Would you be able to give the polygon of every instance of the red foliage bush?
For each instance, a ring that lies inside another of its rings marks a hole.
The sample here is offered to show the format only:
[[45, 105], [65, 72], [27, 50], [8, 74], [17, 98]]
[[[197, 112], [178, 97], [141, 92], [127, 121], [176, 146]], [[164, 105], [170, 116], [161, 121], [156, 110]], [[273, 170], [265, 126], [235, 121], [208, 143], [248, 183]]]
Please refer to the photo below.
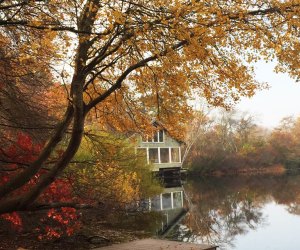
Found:
[[[79, 214], [76, 209], [68, 207], [60, 207], [62, 208], [50, 209], [42, 213], [39, 213], [39, 216], [35, 217], [35, 221], [38, 226], [34, 229], [39, 235], [39, 239], [52, 238], [58, 238], [64, 235], [71, 235], [80, 227]], [[7, 169], [8, 171], [1, 173], [0, 184], [6, 183], [18, 173], [27, 165], [34, 161], [42, 149], [42, 145], [37, 145], [33, 143], [32, 138], [28, 135], [23, 133], [19, 133], [16, 138], [15, 142], [2, 150], [7, 162], [13, 162], [7, 165]], [[36, 202], [43, 204], [48, 204], [60, 202], [79, 202], [80, 199], [74, 195], [71, 178], [57, 178], [40, 196]], [[10, 222], [11, 226], [14, 230], [21, 231], [24, 225], [23, 224], [22, 216], [20, 213], [14, 212], [12, 213], [0, 215], [0, 219]], [[36, 174], [27, 184], [15, 192], [16, 195], [24, 194], [35, 185], [43, 174], [47, 173], [47, 169], [43, 169]]]

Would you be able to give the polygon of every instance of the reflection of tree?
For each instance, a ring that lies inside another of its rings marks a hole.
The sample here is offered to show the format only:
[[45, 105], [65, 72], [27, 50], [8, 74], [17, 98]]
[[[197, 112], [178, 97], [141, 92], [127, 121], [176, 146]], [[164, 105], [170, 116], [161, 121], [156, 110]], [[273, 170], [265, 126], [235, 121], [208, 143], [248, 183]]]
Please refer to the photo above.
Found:
[[300, 215], [300, 176], [295, 176], [291, 175], [289, 176], [285, 176], [281, 177], [272, 190], [271, 190], [274, 200], [279, 204], [285, 205], [288, 212], [296, 215]]
[[202, 242], [224, 246], [226, 245], [231, 246], [235, 236], [239, 234], [245, 234], [250, 229], [254, 229], [263, 222], [261, 208], [253, 202], [249, 194], [231, 193], [218, 200], [212, 199], [200, 199], [197, 203], [193, 201], [193, 206], [190, 213], [185, 222], [187, 226], [180, 233], [181, 240], [192, 242]]
[[289, 213], [297, 215], [300, 215], [300, 193], [295, 192], [295, 194], [292, 190], [294, 198], [293, 200], [288, 200], [290, 201], [286, 203], [287, 208], [286, 208]]
[[190, 207], [190, 211], [182, 225], [179, 225], [170, 237], [183, 241], [215, 244], [230, 249], [234, 242], [235, 237], [240, 234], [246, 234], [249, 230], [253, 230], [262, 225], [265, 221], [262, 211], [265, 204], [273, 200], [277, 203], [287, 205], [287, 210], [291, 213], [300, 214], [300, 176], [269, 176], [241, 177], [236, 177], [208, 178], [194, 181], [189, 183], [185, 188], [189, 199]]
[[287, 210], [288, 212], [293, 214], [300, 215], [300, 204], [296, 203], [292, 203], [288, 205]]

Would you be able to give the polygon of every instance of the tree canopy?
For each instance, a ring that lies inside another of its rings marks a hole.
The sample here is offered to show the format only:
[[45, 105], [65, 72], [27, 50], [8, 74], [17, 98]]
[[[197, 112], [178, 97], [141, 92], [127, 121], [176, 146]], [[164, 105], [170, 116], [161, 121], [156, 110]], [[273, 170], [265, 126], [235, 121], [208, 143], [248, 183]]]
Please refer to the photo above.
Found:
[[[116, 0], [109, 1], [89, 0], [64, 1], [50, 0], [46, 1], [34, 0], [1, 0], [0, 5], [0, 73], [1, 107], [9, 96], [22, 101], [24, 108], [40, 115], [45, 114], [45, 109], [40, 105], [45, 99], [51, 108], [57, 100], [61, 100], [62, 106], [54, 117], [47, 113], [48, 124], [34, 124], [40, 132], [46, 128], [48, 132], [43, 132], [44, 139], [39, 141], [42, 145], [36, 157], [27, 162], [25, 167], [0, 187], [0, 213], [4, 213], [31, 209], [41, 194], [66, 168], [79, 148], [84, 132], [85, 123], [96, 119], [100, 128], [122, 132], [135, 131], [149, 132], [151, 117], [156, 117], [177, 137], [181, 135], [180, 129], [191, 112], [190, 99], [197, 95], [204, 96], [211, 104], [228, 108], [238, 101], [241, 96], [252, 96], [262, 85], [255, 80], [251, 63], [261, 59], [267, 60], [278, 59], [277, 71], [285, 71], [295, 78], [299, 78], [299, 27], [300, 1], [296, 0], [283, 2], [275, 0], [264, 1], [256, 0], [250, 1], [236, 0], [228, 1], [176, 0], [172, 1]], [[8, 120], [3, 108], [1, 112], [1, 126], [7, 128], [26, 129], [32, 131], [33, 124], [18, 124], [18, 115]], [[25, 186], [32, 178], [36, 178], [35, 185], [21, 194], [12, 196], [15, 191]], [[46, 94], [55, 82], [62, 86], [59, 92], [60, 97]], [[43, 175], [37, 175], [45, 165], [50, 166]], [[60, 153], [51, 161], [55, 151], [59, 147]], [[42, 100], [35, 99], [41, 89]], [[30, 93], [34, 93], [35, 98], [28, 102]]]

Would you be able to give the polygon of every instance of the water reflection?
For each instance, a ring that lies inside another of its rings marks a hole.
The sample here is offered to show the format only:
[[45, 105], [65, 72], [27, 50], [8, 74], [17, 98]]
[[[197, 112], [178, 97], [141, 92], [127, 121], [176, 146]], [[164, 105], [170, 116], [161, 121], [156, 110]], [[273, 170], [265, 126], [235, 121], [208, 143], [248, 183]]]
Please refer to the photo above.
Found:
[[197, 179], [190, 181], [185, 186], [185, 192], [188, 199], [190, 210], [181, 224], [177, 225], [168, 236], [173, 239], [198, 243], [207, 243], [219, 245], [223, 249], [233, 249], [236, 241], [241, 235], [245, 235], [251, 231], [264, 227], [268, 225], [268, 213], [265, 212], [265, 206], [273, 202], [278, 205], [284, 205], [286, 212], [299, 215], [300, 213], [300, 176], [281, 176], [261, 177], [231, 177], [213, 178]]
[[182, 208], [184, 207], [183, 198], [183, 187], [179, 186], [181, 187], [170, 188], [166, 188], [163, 193], [151, 199], [150, 205], [150, 209], [154, 211], [172, 210], [173, 209]]
[[163, 193], [149, 200], [149, 210], [152, 211], [160, 212], [162, 216], [160, 226], [156, 229], [156, 234], [162, 236], [167, 235], [172, 228], [177, 225], [186, 214], [188, 210], [184, 203], [184, 199], [183, 186], [178, 186], [180, 187], [165, 188]]
[[234, 249], [242, 250], [249, 249], [300, 249], [300, 237], [296, 236], [300, 229], [300, 175], [286, 175], [284, 176], [269, 176], [205, 178], [190, 180], [183, 186], [166, 188], [163, 193], [144, 202], [145, 208], [139, 213], [131, 213], [118, 221], [132, 229], [141, 230], [164, 237], [180, 241], [218, 245], [223, 249], [229, 250]]

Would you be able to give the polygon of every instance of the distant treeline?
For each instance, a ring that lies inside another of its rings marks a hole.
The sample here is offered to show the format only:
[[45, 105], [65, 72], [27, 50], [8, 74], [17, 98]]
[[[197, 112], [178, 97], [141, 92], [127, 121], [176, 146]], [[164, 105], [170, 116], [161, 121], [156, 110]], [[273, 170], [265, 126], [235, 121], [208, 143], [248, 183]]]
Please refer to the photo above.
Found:
[[212, 119], [202, 116], [194, 122], [193, 127], [189, 132], [189, 137], [194, 139], [190, 144], [190, 149], [187, 157], [185, 163], [191, 171], [200, 174], [214, 174], [212, 175], [225, 174], [274, 173], [282, 172], [288, 169], [296, 169], [300, 168], [300, 118], [287, 117], [282, 120], [279, 126], [271, 130], [264, 128], [258, 126], [252, 116], [246, 114], [242, 115], [238, 115], [233, 111], [228, 113], [223, 113], [219, 118]]

